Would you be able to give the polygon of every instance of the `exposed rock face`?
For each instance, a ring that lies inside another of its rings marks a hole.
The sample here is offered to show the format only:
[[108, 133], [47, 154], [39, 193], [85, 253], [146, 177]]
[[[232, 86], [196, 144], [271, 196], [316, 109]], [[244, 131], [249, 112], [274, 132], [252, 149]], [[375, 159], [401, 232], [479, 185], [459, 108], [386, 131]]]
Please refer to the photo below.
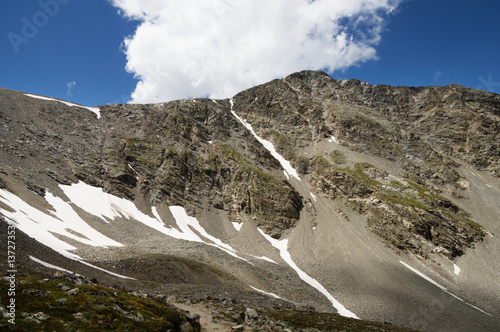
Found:
[[[270, 231], [274, 229], [286, 229], [298, 219], [302, 205], [300, 195], [281, 177], [274, 177], [269, 171], [279, 167], [274, 158], [244, 131], [238, 128], [238, 122], [227, 111], [229, 106], [227, 101], [218, 103], [210, 100], [193, 100], [154, 105], [116, 105], [104, 107], [103, 111], [110, 115], [113, 127], [107, 129], [115, 135], [105, 141], [106, 174], [113, 182], [121, 185], [128, 196], [133, 198], [136, 187], [153, 205], [166, 200], [171, 204], [192, 205], [201, 208], [209, 206], [235, 213], [259, 214], [265, 216], [277, 216], [272, 225], [264, 227]], [[129, 116], [124, 119], [122, 115], [130, 112]]]
[[[259, 225], [267, 232], [277, 238], [299, 218], [303, 203], [300, 196], [278, 171], [279, 164], [239, 123], [230, 113], [228, 101], [186, 100], [154, 105], [110, 105], [102, 107], [103, 117], [98, 121], [92, 113], [66, 107], [59, 103], [44, 103], [17, 93], [2, 91], [0, 102], [3, 108], [1, 115], [5, 120], [2, 140], [6, 146], [2, 151], [4, 160], [12, 160], [2, 172], [14, 167], [29, 189], [44, 197], [44, 189], [35, 183], [44, 183], [43, 178], [49, 177], [65, 185], [78, 179], [95, 186], [103, 187], [108, 192], [134, 200], [139, 196], [154, 205], [161, 202], [202, 209], [212, 206], [236, 214], [241, 212], [259, 216]], [[71, 116], [60, 116], [60, 112], [71, 112]], [[35, 103], [27, 107], [29, 101]], [[0, 186], [6, 185], [2, 179]]]
[[[498, 137], [500, 121], [500, 96], [459, 86], [411, 88], [407, 87], [373, 86], [357, 80], [336, 81], [324, 73], [305, 71], [243, 92], [235, 96], [236, 111], [253, 124], [255, 130], [264, 137], [274, 143], [280, 153], [291, 161], [302, 174], [310, 174], [311, 185], [332, 198], [345, 198], [356, 203], [357, 211], [368, 216], [367, 226], [386, 241], [401, 249], [407, 249], [427, 258], [429, 251], [439, 251], [450, 257], [462, 256], [464, 249], [483, 238], [485, 232], [466, 212], [439, 194], [444, 193], [460, 198], [465, 185], [456, 169], [462, 164], [468, 164], [479, 170], [486, 170], [500, 177], [500, 141]], [[375, 167], [362, 168], [358, 164], [343, 165], [345, 160], [340, 151], [333, 151], [328, 155], [310, 153], [316, 144], [333, 136], [342, 146], [351, 150], [383, 158], [397, 166], [401, 170], [394, 174], [401, 182], [388, 179], [386, 171]]]
[[[406, 248], [424, 255], [423, 243], [430, 244], [454, 258], [485, 234], [460, 208], [450, 203], [443, 204], [439, 192], [445, 191], [459, 198], [464, 186], [456, 169], [462, 162], [500, 176], [499, 96], [458, 86], [411, 88], [405, 87], [373, 86], [356, 80], [338, 81], [321, 72], [304, 71], [242, 92], [234, 98], [234, 110], [254, 126], [257, 133], [274, 144], [280, 154], [302, 173], [308, 175], [312, 185], [331, 198], [341, 197], [356, 201], [358, 212], [368, 215], [367, 225], [383, 238], [399, 248]], [[101, 107], [102, 118], [97, 120], [93, 114], [77, 108], [33, 99], [14, 92], [2, 90], [0, 96], [2, 131], [2, 159], [11, 161], [2, 165], [2, 173], [17, 176], [28, 188], [41, 196], [45, 193], [43, 184], [52, 179], [67, 184], [80, 180], [104, 188], [108, 192], [134, 200], [139, 197], [153, 205], [162, 202], [186, 206], [192, 210], [214, 207], [231, 213], [236, 220], [241, 212], [248, 215], [269, 234], [278, 238], [299, 219], [304, 204], [301, 196], [279, 172], [280, 165], [229, 112], [229, 102], [204, 99], [176, 101], [150, 105], [109, 105]], [[381, 182], [364, 172], [386, 172], [377, 168], [350, 170], [335, 165], [340, 155], [310, 154], [315, 144], [333, 136], [346, 148], [387, 159], [405, 171], [402, 185], [391, 186], [389, 181]], [[0, 178], [0, 187], [8, 184]], [[408, 185], [410, 177], [416, 184]]]
[[[241, 92], [229, 100], [196, 99], [144, 105], [107, 105], [100, 107], [100, 119], [88, 109], [52, 100], [36, 99], [18, 92], [0, 89], [0, 225], [5, 236], [13, 223], [19, 226], [16, 236], [20, 248], [18, 270], [36, 272], [61, 268], [140, 290], [153, 291], [164, 299], [171, 295], [192, 299], [213, 297], [241, 299], [258, 311], [250, 326], [271, 322], [258, 307], [289, 304], [380, 321], [387, 321], [419, 330], [474, 330], [480, 321], [483, 330], [497, 330], [499, 276], [500, 266], [497, 260], [500, 244], [493, 234], [500, 232], [498, 221], [500, 193], [500, 95], [454, 86], [421, 88], [374, 86], [355, 80], [336, 80], [321, 72], [305, 71]], [[128, 320], [138, 323], [144, 318], [119, 306], [114, 309]], [[7, 263], [8, 241], [1, 241], [0, 259]], [[71, 303], [73, 297], [65, 293], [56, 305]], [[83, 323], [88, 317], [76, 311], [71, 319]], [[288, 178], [288, 161], [299, 175]], [[230, 326], [245, 322], [239, 314]], [[425, 268], [426, 281], [415, 270]], [[94, 247], [101, 239], [107, 247]], [[73, 291], [65, 284], [60, 291]], [[277, 319], [286, 314], [278, 310]], [[429, 303], [438, 304], [428, 311]], [[325, 322], [318, 316], [318, 326]]]

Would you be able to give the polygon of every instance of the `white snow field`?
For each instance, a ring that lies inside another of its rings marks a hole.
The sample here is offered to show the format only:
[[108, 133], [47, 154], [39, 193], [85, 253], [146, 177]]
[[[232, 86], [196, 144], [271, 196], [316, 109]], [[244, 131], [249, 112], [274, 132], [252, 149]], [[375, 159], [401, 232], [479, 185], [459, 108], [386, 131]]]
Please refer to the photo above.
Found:
[[111, 239], [102, 234], [91, 227], [78, 215], [68, 203], [48, 192], [46, 194], [45, 199], [52, 207], [54, 211], [43, 212], [33, 207], [15, 195], [3, 189], [0, 192], [0, 202], [12, 208], [9, 210], [0, 208], [0, 212], [8, 219], [13, 221], [18, 229], [36, 240], [68, 258], [76, 260], [83, 259], [70, 251], [78, 249], [53, 234], [58, 234], [87, 245], [103, 247], [112, 246], [122, 246], [122, 244]]
[[[71, 201], [78, 206], [87, 212], [103, 219], [113, 220], [118, 217], [137, 220], [145, 225], [173, 238], [190, 241], [203, 243], [217, 248], [224, 251], [230, 255], [245, 261], [247, 260], [237, 255], [232, 247], [207, 233], [205, 229], [201, 226], [196, 218], [188, 216], [183, 207], [177, 206], [171, 206], [169, 209], [175, 219], [178, 229], [166, 226], [157, 211], [156, 207], [152, 207], [152, 211], [155, 218], [149, 216], [140, 211], [132, 201], [106, 193], [100, 188], [91, 186], [83, 182], [79, 182], [70, 186], [60, 186]], [[204, 237], [208, 242], [200, 237]]]

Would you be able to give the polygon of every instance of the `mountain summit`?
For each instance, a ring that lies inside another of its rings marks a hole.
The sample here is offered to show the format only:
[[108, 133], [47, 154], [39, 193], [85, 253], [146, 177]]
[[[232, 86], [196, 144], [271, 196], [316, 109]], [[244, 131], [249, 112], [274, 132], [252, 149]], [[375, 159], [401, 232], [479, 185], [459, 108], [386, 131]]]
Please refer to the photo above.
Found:
[[90, 108], [47, 97], [0, 89], [0, 216], [2, 228], [2, 266], [7, 262], [8, 224], [17, 227], [16, 271], [30, 275], [64, 270], [158, 296], [174, 296], [193, 299], [224, 298], [263, 308], [293, 305], [353, 318], [384, 322], [411, 329], [429, 331], [491, 331], [500, 329], [500, 242], [495, 235], [500, 233], [500, 95], [453, 85], [441, 87], [395, 87], [369, 84], [358, 80], [335, 80], [323, 72], [304, 71], [243, 91], [229, 100], [194, 99], [155, 104], [119, 104]]

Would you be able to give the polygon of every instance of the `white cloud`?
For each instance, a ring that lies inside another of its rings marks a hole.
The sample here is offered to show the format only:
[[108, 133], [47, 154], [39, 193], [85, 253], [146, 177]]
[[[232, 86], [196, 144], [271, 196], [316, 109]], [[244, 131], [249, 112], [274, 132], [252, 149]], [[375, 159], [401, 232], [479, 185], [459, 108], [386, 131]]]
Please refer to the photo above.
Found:
[[236, 93], [251, 86], [304, 69], [323, 69], [331, 72], [377, 58], [375, 48], [380, 39], [386, 17], [396, 9], [401, 0], [209, 0], [110, 0], [125, 17], [141, 21], [134, 35], [126, 38], [123, 46], [128, 59], [126, 69], [140, 79], [132, 96], [132, 102], [156, 102], [189, 97], [209, 96], [215, 98], [231, 97]]
[[66, 84], [68, 89], [67, 90], [67, 95], [69, 96], [73, 96], [72, 91], [71, 91], [73, 87], [77, 84], [75, 81], [72, 81]]
[[440, 71], [435, 72], [434, 76], [433, 77], [434, 82], [438, 83], [443, 73], [441, 72], [443, 71], [438, 70]]

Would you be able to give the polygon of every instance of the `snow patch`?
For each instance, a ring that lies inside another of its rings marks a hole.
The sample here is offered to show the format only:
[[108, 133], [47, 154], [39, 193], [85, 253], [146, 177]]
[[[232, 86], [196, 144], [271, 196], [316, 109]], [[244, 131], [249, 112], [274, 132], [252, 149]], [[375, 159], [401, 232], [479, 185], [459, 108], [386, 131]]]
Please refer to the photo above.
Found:
[[278, 265], [278, 263], [277, 263], [273, 260], [265, 256], [258, 257], [256, 256], [252, 256], [258, 259], [270, 262]]
[[330, 143], [334, 143], [338, 144], [338, 140], [333, 136], [331, 136], [332, 137], [328, 140]]
[[[46, 267], [67, 273], [79, 275], [69, 270], [50, 264], [32, 256], [29, 256], [30, 259]], [[78, 262], [98, 270], [105, 272], [109, 274], [123, 279], [127, 279], [136, 280], [135, 278], [132, 278], [112, 272], [96, 266], [81, 260], [78, 260]]]
[[24, 95], [32, 98], [44, 100], [51, 101], [56, 101], [55, 99], [46, 97], [40, 96], [29, 94], [24, 94]]
[[260, 138], [255, 132], [250, 124], [236, 114], [233, 109], [234, 104], [232, 99], [230, 100], [231, 108], [231, 113], [245, 126], [262, 145], [271, 153], [274, 158], [278, 160], [282, 167], [283, 167], [285, 175], [289, 180], [290, 176], [295, 178], [300, 181], [301, 180], [296, 170], [292, 167], [290, 162], [283, 158], [275, 149], [273, 143], [267, 140]]
[[[155, 207], [151, 208], [154, 218], [141, 212], [132, 201], [103, 192], [102, 188], [94, 187], [80, 181], [79, 183], [68, 185], [60, 185], [61, 188], [71, 201], [85, 211], [104, 220], [108, 219], [113, 220], [120, 217], [137, 220], [145, 225], [173, 238], [195, 242], [199, 242], [216, 247], [237, 258], [247, 261], [247, 260], [236, 255], [233, 248], [207, 233], [201, 226], [196, 218], [188, 216], [183, 207], [177, 206], [173, 206], [169, 208], [174, 218], [179, 229], [167, 227], [159, 215]], [[209, 243], [203, 240], [198, 234], [199, 234], [214, 243]]]
[[[33, 207], [25, 202], [15, 195], [4, 190], [0, 190], [0, 201], [14, 210], [14, 212], [8, 211], [0, 208], [0, 212], [8, 219], [13, 221], [18, 229], [32, 238], [68, 258], [118, 277], [122, 278], [133, 279], [103, 269], [86, 262], [79, 256], [71, 252], [78, 249], [55, 236], [55, 233], [87, 245], [102, 247], [113, 246], [123, 246], [122, 244], [111, 239], [89, 226], [73, 209], [71, 205], [60, 198], [53, 195], [47, 191], [45, 198], [48, 203], [53, 207], [54, 211], [49, 210], [47, 214]], [[34, 257], [28, 256], [34, 261], [47, 267], [69, 273], [73, 272], [42, 261]]]
[[35, 262], [40, 264], [48, 268], [54, 269], [60, 271], [72, 274], [76, 274], [75, 273], [69, 270], [59, 267], [43, 261], [35, 257], [31, 256], [28, 257]]
[[135, 178], [138, 180], [139, 180], [139, 177], [137, 175], [138, 174], [136, 170], [128, 163], [127, 162], [127, 166], [136, 174]]
[[60, 185], [60, 187], [71, 202], [87, 212], [106, 221], [106, 217], [109, 220], [113, 220], [118, 217], [133, 218], [148, 225], [158, 224], [158, 221], [154, 218], [148, 216], [138, 210], [134, 203], [124, 198], [121, 198], [104, 192], [102, 188], [91, 186], [81, 181], [77, 183], [69, 185]]
[[266, 292], [262, 290], [256, 288], [250, 285], [249, 286], [256, 291], [264, 294], [278, 299], [283, 299], [277, 295], [273, 293]]
[[[101, 118], [100, 109], [96, 107], [84, 107], [86, 108], [95, 114], [96, 114], [96, 115], [99, 120], [100, 116]], [[74, 105], [77, 106], [79, 105]]]
[[68, 185], [59, 185], [67, 197], [76, 205], [88, 213], [100, 218], [105, 221], [121, 218], [134, 219], [151, 228], [157, 231], [173, 238], [191, 241], [204, 242], [188, 228], [186, 233], [174, 228], [166, 227], [157, 212], [155, 207], [152, 208], [154, 218], [140, 211], [133, 202], [104, 192], [102, 188], [94, 187], [80, 181], [79, 183]]
[[276, 248], [280, 251], [280, 255], [285, 262], [293, 269], [295, 270], [301, 279], [310, 285], [315, 288], [324, 295], [332, 304], [335, 309], [337, 309], [338, 313], [343, 316], [348, 317], [359, 319], [356, 315], [348, 310], [339, 302], [315, 279], [309, 276], [294, 263], [288, 250], [288, 239], [279, 240], [275, 239], [268, 235], [258, 228], [258, 230], [262, 235], [266, 239]]
[[241, 229], [243, 225], [243, 223], [236, 222], [232, 222], [233, 227], [239, 232]]
[[464, 303], [481, 312], [489, 316], [493, 316], [492, 315], [473, 305], [468, 303], [464, 300], [454, 294], [450, 292], [446, 288], [424, 274], [415, 269], [407, 264], [401, 261], [400, 262], [400, 263], [413, 272], [442, 290], [448, 294]]
[[112, 272], [97, 266], [93, 265], [82, 260], [79, 260], [79, 262], [83, 264], [93, 268], [109, 274], [120, 278], [125, 279], [137, 280], [137, 279], [129, 277], [116, 273]]
[[310, 194], [314, 201], [317, 201], [317, 197], [311, 192]]
[[45, 198], [48, 203], [53, 207], [54, 211], [43, 212], [33, 207], [15, 195], [3, 189], [0, 192], [0, 201], [11, 208], [14, 212], [0, 208], [0, 212], [8, 219], [13, 221], [18, 229], [39, 242], [68, 258], [76, 260], [81, 260], [80, 256], [70, 252], [78, 249], [59, 238], [55, 234], [63, 236], [87, 245], [100, 247], [115, 246], [119, 247], [124, 245], [107, 237], [90, 226], [74, 211], [70, 204], [55, 196], [47, 192]]
[[[219, 239], [207, 233], [205, 229], [200, 225], [198, 220], [194, 217], [188, 216], [184, 208], [180, 206], [169, 206], [170, 211], [175, 219], [178, 226], [183, 232], [193, 237], [193, 241], [200, 241], [208, 245], [214, 246], [224, 251], [230, 255], [237, 258], [248, 262], [249, 261], [241, 257], [236, 254], [234, 249], [229, 245], [224, 243]], [[213, 242], [214, 243], [208, 243], [202, 240], [193, 230], [197, 231], [200, 235]]]
[[459, 276], [458, 275], [460, 274], [461, 270], [455, 263], [454, 265], [454, 271], [455, 275]]
[[192, 231], [192, 229], [196, 230], [199, 234], [213, 242], [218, 246], [232, 251], [234, 250], [230, 245], [225, 244], [219, 239], [214, 237], [207, 233], [205, 229], [200, 225], [198, 220], [194, 217], [188, 216], [184, 208], [180, 206], [171, 206], [169, 208], [179, 227], [183, 232], [187, 234], [191, 234], [195, 237], [200, 241], [206, 243], [197, 235]]
[[99, 119], [101, 115], [100, 113], [100, 109], [96, 107], [88, 107], [76, 104], [69, 102], [56, 99], [52, 98], [35, 95], [29, 94], [23, 94], [26, 96], [37, 99], [60, 102], [68, 106], [75, 107], [85, 108], [85, 109], [89, 110], [95, 114], [96, 114], [97, 118]]

